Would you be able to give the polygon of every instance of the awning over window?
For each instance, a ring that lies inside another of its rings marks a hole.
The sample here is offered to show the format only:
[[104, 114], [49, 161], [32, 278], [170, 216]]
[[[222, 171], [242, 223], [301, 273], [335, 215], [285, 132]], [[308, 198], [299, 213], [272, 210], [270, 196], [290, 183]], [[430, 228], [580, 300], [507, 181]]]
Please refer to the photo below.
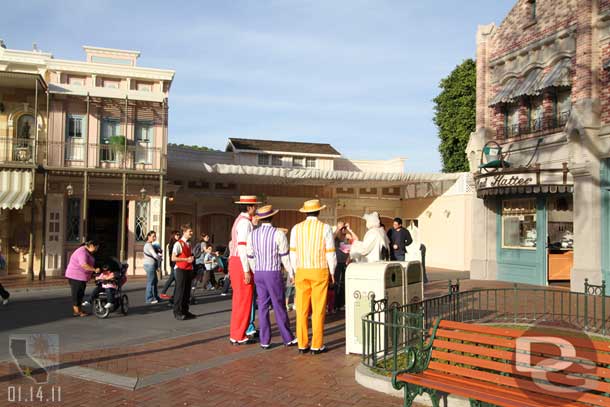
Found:
[[565, 58], [555, 65], [544, 78], [540, 86], [540, 90], [553, 87], [566, 87], [571, 86], [571, 74], [570, 76], [571, 59]]
[[538, 95], [545, 89], [555, 87], [567, 87], [571, 86], [571, 76], [570, 72], [571, 62], [571, 58], [564, 58], [553, 67], [545, 76], [542, 69], [535, 69], [529, 72], [526, 78], [521, 80], [514, 78], [510, 79], [506, 84], [490, 102], [488, 106], [493, 106], [502, 103], [509, 103], [522, 96], [534, 96]]
[[31, 171], [2, 170], [0, 173], [0, 209], [22, 209], [25, 204], [28, 200], [32, 191], [32, 187], [31, 183], [32, 179], [32, 175]]
[[544, 77], [542, 69], [535, 69], [530, 71], [526, 78], [518, 85], [512, 95], [514, 99], [521, 96], [536, 96], [540, 94], [541, 90], [540, 85]]
[[490, 106], [492, 106], [501, 103], [508, 103], [514, 99], [513, 93], [519, 86], [519, 81], [515, 78], [511, 78], [506, 84], [490, 102]]

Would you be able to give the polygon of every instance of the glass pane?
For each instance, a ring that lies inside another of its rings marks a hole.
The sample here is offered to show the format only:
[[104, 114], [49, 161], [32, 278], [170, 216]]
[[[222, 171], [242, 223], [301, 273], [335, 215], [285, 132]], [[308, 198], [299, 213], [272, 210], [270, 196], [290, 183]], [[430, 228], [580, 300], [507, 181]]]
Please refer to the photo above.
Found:
[[270, 158], [269, 155], [263, 154], [259, 154], [258, 157], [258, 165], [269, 165]]
[[536, 199], [515, 199], [503, 201], [502, 214], [502, 229], [503, 247], [508, 248], [517, 248], [532, 249], [536, 247], [537, 236], [536, 225]]
[[564, 250], [573, 248], [573, 201], [572, 196], [553, 196], [548, 199], [548, 228], [549, 248], [552, 250]]
[[281, 166], [283, 165], [283, 161], [281, 156], [277, 156], [275, 155], [273, 156], [272, 157], [272, 165], [275, 166]]
[[293, 167], [304, 167], [304, 159], [301, 157], [293, 157]]
[[137, 201], [136, 204], [136, 216], [135, 235], [137, 241], [146, 241], [146, 235], [148, 232], [148, 201]]
[[80, 200], [79, 198], [70, 198], [67, 202], [67, 222], [66, 237], [66, 241], [71, 242], [78, 242], [80, 237], [80, 223], [81, 219]]
[[307, 158], [306, 161], [306, 167], [311, 168], [315, 168], [316, 166], [316, 159], [314, 158]]

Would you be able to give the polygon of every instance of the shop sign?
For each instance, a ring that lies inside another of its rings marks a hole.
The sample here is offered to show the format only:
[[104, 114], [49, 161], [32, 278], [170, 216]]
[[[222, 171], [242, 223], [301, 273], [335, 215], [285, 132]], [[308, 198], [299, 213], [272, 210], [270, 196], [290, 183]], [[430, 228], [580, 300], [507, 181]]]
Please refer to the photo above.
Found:
[[543, 171], [537, 172], [509, 173], [495, 173], [483, 174], [479, 176], [476, 182], [477, 190], [488, 189], [522, 187], [526, 187], [552, 185], [573, 185], [572, 175], [566, 172], [565, 177], [563, 171]]

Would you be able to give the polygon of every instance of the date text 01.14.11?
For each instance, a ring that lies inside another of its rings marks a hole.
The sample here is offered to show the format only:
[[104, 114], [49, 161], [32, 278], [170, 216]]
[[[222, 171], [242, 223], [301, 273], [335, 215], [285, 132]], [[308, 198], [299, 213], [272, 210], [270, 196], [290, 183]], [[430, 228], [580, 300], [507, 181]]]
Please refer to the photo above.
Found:
[[62, 400], [61, 386], [8, 386], [7, 391], [7, 401], [13, 403], [60, 403]]

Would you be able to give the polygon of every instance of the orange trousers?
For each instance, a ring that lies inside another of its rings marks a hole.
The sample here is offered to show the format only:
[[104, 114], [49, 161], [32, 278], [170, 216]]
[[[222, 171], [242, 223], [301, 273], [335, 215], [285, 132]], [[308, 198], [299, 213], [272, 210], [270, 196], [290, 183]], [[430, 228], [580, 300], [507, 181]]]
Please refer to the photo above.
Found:
[[231, 284], [233, 289], [232, 302], [232, 309], [230, 327], [230, 339], [237, 341], [242, 341], [247, 339], [246, 332], [250, 320], [253, 297], [253, 281], [249, 284], [245, 284], [244, 279], [244, 273], [241, 259], [237, 256], [231, 256], [229, 260], [229, 273]]
[[[324, 344], [324, 333], [325, 311], [327, 299], [327, 294], [329, 282], [329, 271], [326, 269], [297, 269], [295, 278], [296, 298], [296, 307], [297, 319], [296, 330], [299, 349], [309, 348], [319, 350]], [[308, 324], [308, 318], [311, 305], [312, 331], [312, 339], [310, 347], [308, 333], [309, 329]]]

